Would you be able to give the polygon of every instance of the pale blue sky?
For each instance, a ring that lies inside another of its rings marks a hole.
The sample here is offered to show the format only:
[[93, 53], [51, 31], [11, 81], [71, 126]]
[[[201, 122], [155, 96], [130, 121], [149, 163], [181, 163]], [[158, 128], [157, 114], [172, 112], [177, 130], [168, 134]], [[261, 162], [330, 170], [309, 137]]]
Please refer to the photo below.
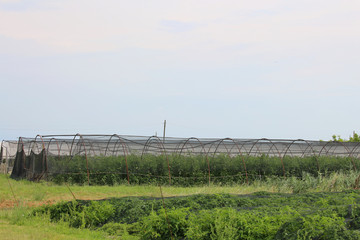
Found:
[[0, 92], [2, 107], [0, 122], [0, 139], [15, 139], [20, 136], [33, 136], [40, 134], [104, 133], [108, 134], [161, 135], [163, 119], [167, 119], [167, 135], [177, 137], [295, 138], [328, 140], [335, 133], [347, 138], [354, 130], [360, 132], [358, 104], [360, 85], [360, 4], [358, 0], [337, 1], [281, 0], [268, 1], [210, 0], [189, 1], [161, 0], [156, 1], [82, 0], [0, 0]]

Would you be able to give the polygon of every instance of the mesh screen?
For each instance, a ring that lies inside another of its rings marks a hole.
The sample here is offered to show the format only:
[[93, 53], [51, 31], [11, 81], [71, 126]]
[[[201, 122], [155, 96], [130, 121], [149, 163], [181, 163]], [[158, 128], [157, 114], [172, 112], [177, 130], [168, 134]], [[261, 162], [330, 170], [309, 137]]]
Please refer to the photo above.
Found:
[[[277, 139], [243, 139], [225, 138], [221, 139], [211, 138], [174, 138], [168, 137], [164, 138], [143, 136], [107, 135], [78, 135], [51, 135], [41, 136], [39, 135], [34, 138], [24, 138], [20, 137], [16, 145], [16, 154], [13, 158], [14, 160], [12, 175], [13, 178], [25, 178], [33, 180], [44, 178], [48, 172], [56, 172], [61, 171], [60, 167], [56, 164], [50, 162], [48, 158], [59, 158], [68, 157], [70, 161], [75, 161], [75, 156], [97, 157], [100, 162], [108, 156], [124, 156], [135, 155], [139, 156], [152, 155], [176, 155], [189, 156], [200, 155], [208, 157], [213, 157], [217, 155], [225, 155], [230, 157], [243, 156], [272, 156], [283, 158], [287, 156], [296, 157], [319, 156], [334, 156], [358, 158], [360, 153], [360, 143], [348, 142], [332, 142], [299, 140]], [[86, 163], [79, 164], [79, 169], [88, 169], [86, 158]]]

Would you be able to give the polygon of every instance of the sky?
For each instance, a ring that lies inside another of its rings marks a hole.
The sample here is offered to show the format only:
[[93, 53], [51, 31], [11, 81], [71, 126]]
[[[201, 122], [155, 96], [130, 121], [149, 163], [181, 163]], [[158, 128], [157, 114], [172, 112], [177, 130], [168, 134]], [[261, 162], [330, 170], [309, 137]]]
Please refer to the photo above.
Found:
[[0, 138], [6, 140], [50, 134], [117, 134], [150, 136], [163, 134], [163, 120], [167, 121], [166, 135], [170, 137], [213, 137], [329, 140], [333, 134], [347, 138], [355, 131], [360, 132], [360, 112], [357, 108], [359, 103], [360, 75], [360, 1], [356, 0], [271, 0], [256, 0], [252, 1], [236, 0], [156, 0], [152, 1], [140, 0], [131, 1], [115, 0], [0, 0], [0, 97], [1, 101]]

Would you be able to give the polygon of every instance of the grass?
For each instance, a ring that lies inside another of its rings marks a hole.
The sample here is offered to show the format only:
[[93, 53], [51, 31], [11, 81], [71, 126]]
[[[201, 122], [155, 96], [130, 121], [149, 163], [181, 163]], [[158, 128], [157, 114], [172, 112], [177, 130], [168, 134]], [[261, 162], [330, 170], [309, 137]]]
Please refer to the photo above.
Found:
[[25, 240], [52, 239], [64, 240], [69, 239], [104, 239], [107, 237], [104, 233], [95, 231], [91, 231], [87, 229], [82, 229], [70, 228], [65, 222], [51, 223], [46, 216], [36, 217], [27, 217], [27, 213], [29, 212], [30, 208], [20, 208], [16, 210], [0, 210], [0, 233], [1, 239], [6, 240], [14, 240], [21, 239]]
[[21, 239], [25, 240], [54, 239], [62, 240], [73, 239], [102, 239], [106, 238], [106, 235], [102, 233], [88, 230], [84, 229], [77, 229], [68, 227], [66, 224], [55, 224], [49, 223], [49, 221], [41, 223], [38, 222], [34, 223], [35, 218], [27, 222], [22, 225], [13, 225], [5, 221], [0, 220], [0, 234], [3, 240], [14, 240]]
[[[35, 206], [62, 201], [69, 201], [74, 199], [73, 195], [78, 199], [94, 200], [114, 197], [135, 196], [161, 197], [159, 186], [153, 185], [127, 185], [101, 186], [58, 185], [50, 182], [32, 182], [25, 180], [15, 180], [11, 179], [6, 175], [0, 175], [0, 208], [6, 208], [19, 203], [29, 206]], [[325, 191], [340, 191], [350, 189], [356, 187], [355, 183], [360, 174], [357, 170], [344, 173], [340, 172], [336, 173], [332, 173], [326, 177], [314, 177], [309, 174], [303, 173], [302, 178], [291, 177], [285, 178], [269, 178], [264, 181], [260, 180], [255, 181], [249, 185], [245, 184], [225, 185], [208, 185], [189, 187], [167, 186], [162, 187], [163, 193], [165, 197], [176, 196], [181, 196], [197, 194], [212, 194], [219, 193], [242, 194], [247, 194], [260, 191], [287, 193], [314, 192]]]
[[[49, 182], [32, 182], [25, 180], [14, 180], [9, 178], [9, 176], [0, 174], [0, 236], [4, 239], [95, 239], [114, 238], [102, 232], [71, 228], [65, 222], [52, 223], [47, 216], [40, 216], [26, 217], [28, 212], [32, 211], [35, 207], [46, 204], [52, 204], [64, 201], [69, 201], [73, 200], [73, 195], [78, 199], [89, 200], [93, 200], [109, 198], [116, 198], [128, 196], [138, 196], [161, 197], [159, 186], [153, 185], [131, 185], [98, 186], [60, 185]], [[285, 179], [280, 177], [254, 181], [249, 185], [244, 184], [230, 185], [207, 185], [191, 187], [185, 187], [163, 186], [162, 190], [165, 197], [178, 196], [184, 196], [198, 194], [215, 194], [219, 193], [240, 194], [248, 194], [256, 192], [289, 193], [322, 192], [336, 192], [356, 188], [356, 179], [360, 176], [360, 171], [349, 171], [345, 173], [340, 171], [332, 173], [325, 177], [319, 176], [315, 177], [307, 173], [303, 173], [301, 178], [289, 177]]]

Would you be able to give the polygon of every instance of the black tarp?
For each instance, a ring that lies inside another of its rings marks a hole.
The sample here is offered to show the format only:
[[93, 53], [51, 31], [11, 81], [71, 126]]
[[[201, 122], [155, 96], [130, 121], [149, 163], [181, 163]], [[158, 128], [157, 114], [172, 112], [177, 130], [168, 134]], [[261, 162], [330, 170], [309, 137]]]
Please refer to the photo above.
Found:
[[19, 179], [38, 180], [42, 179], [47, 171], [46, 157], [45, 150], [42, 150], [39, 154], [35, 154], [32, 150], [28, 156], [27, 157], [24, 150], [22, 150], [17, 152], [15, 159], [14, 166], [10, 177], [14, 179]]

